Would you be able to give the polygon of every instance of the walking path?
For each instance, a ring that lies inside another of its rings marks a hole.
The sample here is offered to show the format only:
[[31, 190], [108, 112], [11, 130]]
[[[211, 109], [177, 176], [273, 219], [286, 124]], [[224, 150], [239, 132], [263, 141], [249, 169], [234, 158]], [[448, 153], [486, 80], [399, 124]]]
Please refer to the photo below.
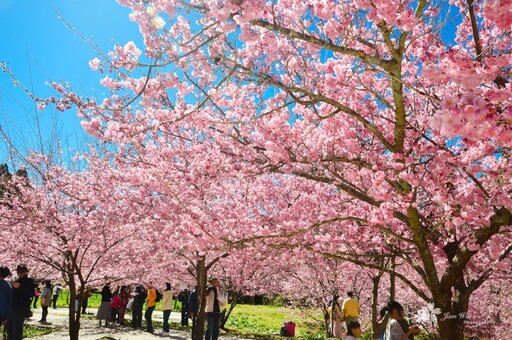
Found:
[[[162, 335], [162, 328], [155, 328], [155, 334], [145, 333], [143, 329], [134, 329], [130, 327], [113, 326], [111, 327], [99, 326], [95, 317], [97, 310], [92, 308], [87, 311], [94, 314], [88, 315], [81, 319], [80, 339], [89, 340], [96, 340], [105, 337], [109, 337], [120, 340], [156, 340], [164, 338], [173, 339], [190, 339], [189, 332], [171, 329], [169, 335]], [[47, 319], [50, 325], [42, 325], [36, 321], [41, 318], [41, 308], [33, 310], [34, 316], [27, 322], [31, 325], [53, 327], [59, 329], [52, 333], [34, 338], [38, 340], [61, 340], [69, 338], [68, 331], [68, 308], [49, 309], [49, 313]], [[180, 313], [172, 312], [169, 322], [180, 322], [181, 318]], [[163, 314], [161, 311], [154, 311], [153, 316], [153, 321], [158, 321], [162, 322]], [[222, 337], [225, 339], [234, 339], [230, 337]], [[127, 319], [132, 317], [127, 313]]]

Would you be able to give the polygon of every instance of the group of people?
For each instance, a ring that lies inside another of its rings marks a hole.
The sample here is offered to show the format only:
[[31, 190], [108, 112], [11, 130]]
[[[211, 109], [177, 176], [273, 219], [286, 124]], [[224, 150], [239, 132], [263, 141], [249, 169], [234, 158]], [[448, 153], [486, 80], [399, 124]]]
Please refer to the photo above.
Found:
[[[346, 323], [347, 334], [343, 337], [344, 340], [355, 340], [362, 334], [361, 326], [359, 322], [360, 305], [359, 301], [355, 298], [353, 291], [347, 292], [347, 298], [343, 300], [339, 296], [334, 296], [329, 305], [327, 316], [329, 323], [329, 335], [336, 338], [342, 338], [342, 330], [341, 324], [344, 319]], [[386, 307], [382, 308], [380, 315], [380, 319], [374, 332], [381, 340], [412, 340], [415, 335], [421, 332], [420, 328], [415, 325], [411, 325], [409, 321], [405, 316], [404, 310], [400, 303], [392, 300]]]
[[342, 329], [341, 324], [343, 320], [346, 322], [347, 333], [344, 339], [349, 340], [356, 339], [361, 333], [361, 327], [358, 321], [359, 317], [360, 307], [359, 301], [354, 298], [354, 293], [350, 290], [347, 294], [347, 298], [343, 300], [338, 296], [334, 296], [331, 302], [328, 310], [329, 330], [329, 335], [336, 338], [341, 338], [342, 334]]
[[[8, 340], [21, 340], [23, 336], [23, 327], [25, 319], [32, 316], [31, 307], [32, 301], [34, 294], [34, 283], [33, 279], [28, 277], [28, 270], [26, 266], [21, 264], [16, 267], [16, 275], [18, 276], [9, 282], [6, 280], [12, 275], [8, 267], [0, 266], [0, 322], [8, 336]], [[43, 321], [46, 321], [46, 316], [43, 308]], [[47, 297], [47, 295], [43, 296], [41, 301]], [[43, 293], [46, 294], [45, 288]], [[46, 307], [46, 315], [47, 313], [47, 305]]]
[[31, 306], [36, 309], [39, 301], [42, 310], [40, 323], [47, 324], [48, 309], [53, 303], [53, 307], [56, 308], [56, 302], [61, 290], [60, 285], [52, 285], [51, 280], [45, 280], [41, 282], [36, 282], [28, 276], [29, 271], [26, 265], [21, 264], [16, 267], [16, 277], [7, 282], [7, 278], [11, 277], [11, 272], [9, 268], [2, 266], [0, 268], [0, 326], [7, 334], [9, 339], [22, 339], [24, 320], [33, 316]]
[[101, 295], [101, 302], [96, 317], [99, 321], [100, 327], [103, 320], [105, 326], [117, 324], [121, 326], [125, 326], [125, 315], [127, 310], [130, 310], [132, 315], [131, 324], [132, 328], [138, 328], [142, 327], [142, 315], [144, 304], [146, 304], [146, 309], [144, 315], [146, 322], [145, 331], [150, 333], [154, 332], [152, 316], [156, 306], [156, 303], [161, 301], [161, 307], [163, 311], [163, 333], [168, 335], [169, 329], [169, 319], [172, 308], [173, 291], [170, 283], [166, 283], [165, 289], [161, 292], [156, 289], [153, 282], [131, 286], [124, 285], [112, 291], [108, 283], [102, 288]]
[[[157, 302], [161, 302], [161, 308], [163, 312], [163, 324], [162, 335], [168, 334], [170, 330], [169, 320], [173, 305], [173, 298], [177, 298], [181, 303], [181, 322], [183, 326], [188, 325], [188, 319], [192, 318], [192, 333], [195, 328], [195, 319], [198, 313], [197, 290], [190, 292], [187, 288], [175, 296], [170, 283], [166, 283], [162, 292], [156, 289], [152, 281], [146, 284], [139, 284], [132, 286], [122, 286], [112, 291], [109, 284], [105, 285], [101, 292], [101, 302], [96, 317], [101, 327], [103, 320], [105, 327], [114, 324], [125, 325], [125, 314], [128, 309], [132, 313], [131, 326], [136, 329], [142, 327], [142, 315], [144, 304], [146, 305], [144, 316], [146, 322], [145, 332], [154, 333], [152, 316], [156, 306]], [[206, 306], [207, 321], [206, 340], [217, 340], [219, 336], [220, 324], [223, 309], [227, 304], [227, 297], [221, 289], [219, 279], [211, 278], [207, 287]]]
[[[9, 268], [0, 266], [0, 324], [10, 340], [21, 340], [23, 335], [23, 327], [25, 319], [32, 317], [31, 305], [35, 308], [39, 300], [42, 310], [41, 323], [47, 323], [48, 308], [52, 305], [56, 308], [57, 299], [61, 293], [61, 287], [58, 283], [52, 286], [51, 281], [47, 280], [43, 281], [41, 286], [28, 276], [28, 268], [21, 264], [16, 267], [16, 278], [8, 280], [11, 275]], [[161, 308], [163, 312], [163, 335], [168, 334], [170, 329], [169, 319], [173, 305], [174, 294], [170, 283], [166, 283], [162, 293], [156, 289], [152, 281], [148, 283], [131, 286], [122, 286], [112, 291], [109, 284], [105, 285], [101, 291], [101, 302], [96, 316], [101, 326], [103, 321], [105, 326], [113, 324], [125, 325], [125, 312], [130, 309], [132, 315], [131, 326], [136, 329], [142, 326], [142, 312], [145, 303], [146, 307], [144, 315], [146, 321], [145, 330], [150, 333], [154, 332], [152, 318], [157, 302], [161, 302]], [[206, 301], [207, 323], [206, 340], [218, 340], [219, 332], [222, 311], [227, 304], [227, 298], [221, 289], [219, 281], [212, 277], [208, 284]], [[198, 312], [197, 289], [191, 292], [186, 288], [175, 297], [182, 303], [181, 317], [181, 325], [187, 325], [190, 317], [193, 322], [193, 333], [195, 326], [195, 319]], [[76, 302], [76, 312], [81, 303], [81, 313], [85, 315], [88, 299], [91, 295], [91, 290], [78, 288]]]

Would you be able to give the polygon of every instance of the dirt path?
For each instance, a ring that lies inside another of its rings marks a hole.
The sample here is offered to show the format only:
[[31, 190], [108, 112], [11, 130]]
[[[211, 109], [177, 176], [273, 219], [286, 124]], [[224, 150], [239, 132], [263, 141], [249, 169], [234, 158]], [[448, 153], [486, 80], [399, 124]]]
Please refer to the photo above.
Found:
[[[169, 335], [162, 335], [162, 328], [155, 328], [154, 334], [145, 333], [143, 329], [133, 329], [130, 327], [123, 327], [117, 326], [109, 327], [99, 326], [97, 321], [94, 317], [96, 313], [96, 309], [90, 309], [91, 315], [84, 317], [81, 321], [80, 339], [89, 340], [95, 340], [100, 338], [106, 336], [121, 340], [143, 340], [167, 338], [174, 339], [190, 339], [190, 335], [186, 332], [172, 329]], [[68, 310], [63, 308], [51, 309], [50, 307], [47, 319], [50, 324], [45, 326], [56, 328], [58, 330], [47, 335], [36, 337], [31, 339], [44, 340], [57, 340], [68, 339]], [[32, 318], [27, 323], [40, 326], [42, 325], [36, 321], [41, 318], [41, 308], [33, 310], [34, 314]], [[162, 322], [162, 312], [156, 310], [153, 314], [153, 320]], [[179, 313], [172, 312], [170, 321], [179, 322], [181, 317]], [[127, 319], [132, 318], [128, 313]]]

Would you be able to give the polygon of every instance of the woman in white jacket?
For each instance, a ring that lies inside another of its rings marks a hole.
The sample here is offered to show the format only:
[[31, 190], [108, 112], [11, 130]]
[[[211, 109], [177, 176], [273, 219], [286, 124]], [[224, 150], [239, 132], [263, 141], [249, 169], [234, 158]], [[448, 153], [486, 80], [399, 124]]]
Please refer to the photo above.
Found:
[[168, 334], [170, 329], [169, 324], [169, 318], [171, 313], [172, 307], [172, 303], [173, 291], [170, 283], [166, 283], [166, 289], [163, 291], [162, 296], [162, 300], [161, 307], [163, 311], [163, 332], [164, 334]]
[[221, 289], [219, 281], [215, 278], [210, 278], [209, 282], [209, 286], [207, 288], [206, 304], [207, 322], [207, 328], [205, 340], [217, 340], [219, 336], [220, 322], [222, 314], [222, 310], [227, 306], [227, 297]]

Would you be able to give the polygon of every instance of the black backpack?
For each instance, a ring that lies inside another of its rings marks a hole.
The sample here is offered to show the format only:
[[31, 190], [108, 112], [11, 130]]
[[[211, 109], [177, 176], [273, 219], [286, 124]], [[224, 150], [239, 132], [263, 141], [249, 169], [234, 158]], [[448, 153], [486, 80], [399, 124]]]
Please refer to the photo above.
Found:
[[156, 290], [156, 297], [155, 302], [160, 302], [163, 296], [161, 292], [158, 290]]

